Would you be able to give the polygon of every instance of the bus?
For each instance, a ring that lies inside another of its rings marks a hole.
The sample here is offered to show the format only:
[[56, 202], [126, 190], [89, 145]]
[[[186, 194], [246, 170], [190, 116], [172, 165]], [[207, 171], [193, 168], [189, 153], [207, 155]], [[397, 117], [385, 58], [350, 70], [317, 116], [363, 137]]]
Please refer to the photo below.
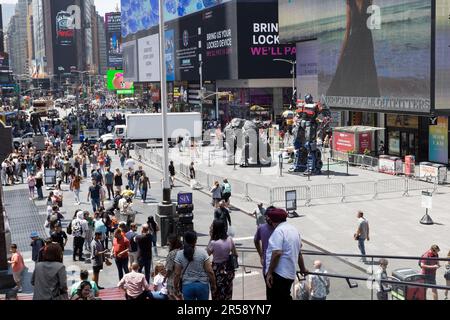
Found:
[[48, 115], [48, 111], [53, 108], [54, 103], [50, 100], [46, 100], [40, 99], [42, 100], [34, 100], [32, 104], [33, 109], [42, 116], [46, 116]]

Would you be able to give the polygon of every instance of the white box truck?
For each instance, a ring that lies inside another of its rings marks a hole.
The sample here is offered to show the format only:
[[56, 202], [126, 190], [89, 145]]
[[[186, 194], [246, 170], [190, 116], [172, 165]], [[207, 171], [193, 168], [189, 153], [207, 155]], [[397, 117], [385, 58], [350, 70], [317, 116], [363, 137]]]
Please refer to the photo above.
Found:
[[[162, 140], [162, 117], [160, 113], [147, 113], [143, 114], [130, 114], [126, 115], [126, 125], [116, 125], [111, 133], [100, 136], [101, 142], [108, 147], [112, 147], [116, 139], [119, 138], [126, 142], [147, 142], [150, 140]], [[181, 113], [168, 113], [167, 122], [167, 131], [169, 140], [175, 141], [179, 136], [184, 137], [187, 135], [191, 138], [202, 139], [202, 123], [201, 114], [196, 112], [183, 112]]]

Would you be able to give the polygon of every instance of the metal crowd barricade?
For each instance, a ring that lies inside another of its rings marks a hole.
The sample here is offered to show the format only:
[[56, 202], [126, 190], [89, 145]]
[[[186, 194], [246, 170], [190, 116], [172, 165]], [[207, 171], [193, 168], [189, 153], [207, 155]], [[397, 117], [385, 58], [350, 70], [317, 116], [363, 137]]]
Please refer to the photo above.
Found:
[[406, 184], [406, 190], [405, 195], [409, 195], [410, 190], [411, 191], [419, 191], [428, 190], [432, 189], [432, 194], [436, 191], [438, 186], [438, 182], [436, 177], [432, 178], [435, 181], [427, 182], [421, 180], [413, 179], [410, 178], [406, 179], [407, 183]]
[[341, 198], [341, 201], [345, 200], [344, 199], [344, 185], [342, 184], [329, 184], [325, 185], [313, 185], [309, 187], [310, 193], [310, 200], [309, 198], [306, 204], [308, 206], [310, 205], [312, 200], [320, 199], [333, 198]]
[[344, 185], [344, 195], [343, 199], [345, 200], [346, 197], [356, 196], [360, 196], [373, 195], [376, 193], [376, 182], [372, 181], [361, 181], [363, 182], [358, 182], [348, 183]]
[[245, 183], [245, 194], [244, 199], [250, 202], [261, 203], [271, 205], [273, 202], [271, 196], [272, 198], [272, 188], [265, 186], [247, 183], [246, 185]]
[[380, 194], [403, 192], [403, 196], [407, 195], [407, 179], [403, 178], [404, 179], [398, 178], [400, 179], [392, 179], [378, 180], [376, 183], [375, 198]]
[[297, 205], [299, 201], [304, 201], [309, 202], [310, 200], [310, 190], [308, 186], [294, 186], [292, 187], [280, 187], [272, 188], [271, 191], [271, 196], [272, 204], [279, 203], [280, 203], [284, 204], [285, 200], [285, 195], [286, 191], [290, 191], [295, 190], [297, 194]]

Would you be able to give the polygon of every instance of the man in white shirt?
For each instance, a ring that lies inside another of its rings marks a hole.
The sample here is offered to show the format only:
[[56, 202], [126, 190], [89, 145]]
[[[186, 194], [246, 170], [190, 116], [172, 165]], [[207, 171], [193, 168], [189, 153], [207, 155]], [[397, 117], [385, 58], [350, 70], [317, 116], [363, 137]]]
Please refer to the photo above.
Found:
[[[311, 300], [326, 300], [327, 295], [329, 294], [330, 282], [329, 278], [325, 276], [317, 275], [309, 275], [309, 284]], [[317, 259], [314, 263], [314, 273], [325, 274], [328, 272], [322, 268], [322, 262]]]
[[125, 165], [128, 169], [132, 169], [134, 170], [135, 163], [134, 159], [130, 158], [129, 158], [125, 161]]
[[151, 295], [150, 290], [151, 288], [146, 280], [145, 275], [138, 272], [139, 268], [139, 264], [135, 262], [132, 265], [132, 271], [123, 277], [118, 284], [118, 287], [124, 290], [127, 300], [144, 300]]
[[291, 225], [286, 222], [287, 216], [286, 210], [275, 208], [270, 208], [266, 213], [272, 222], [272, 224], [275, 229], [270, 238], [266, 254], [266, 268], [264, 271], [266, 276], [267, 294], [267, 300], [292, 300], [291, 294], [291, 288], [296, 276], [296, 266], [299, 266], [301, 274], [304, 275], [308, 273], [305, 267], [301, 251], [301, 238], [299, 232]]

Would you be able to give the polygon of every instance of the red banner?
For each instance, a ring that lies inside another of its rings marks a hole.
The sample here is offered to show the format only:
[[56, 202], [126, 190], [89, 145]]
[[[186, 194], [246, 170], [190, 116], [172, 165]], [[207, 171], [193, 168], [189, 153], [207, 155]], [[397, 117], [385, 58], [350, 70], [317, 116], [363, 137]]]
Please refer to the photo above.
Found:
[[333, 136], [333, 149], [337, 151], [344, 152], [350, 152], [355, 150], [355, 142], [354, 135], [353, 133], [335, 132]]

